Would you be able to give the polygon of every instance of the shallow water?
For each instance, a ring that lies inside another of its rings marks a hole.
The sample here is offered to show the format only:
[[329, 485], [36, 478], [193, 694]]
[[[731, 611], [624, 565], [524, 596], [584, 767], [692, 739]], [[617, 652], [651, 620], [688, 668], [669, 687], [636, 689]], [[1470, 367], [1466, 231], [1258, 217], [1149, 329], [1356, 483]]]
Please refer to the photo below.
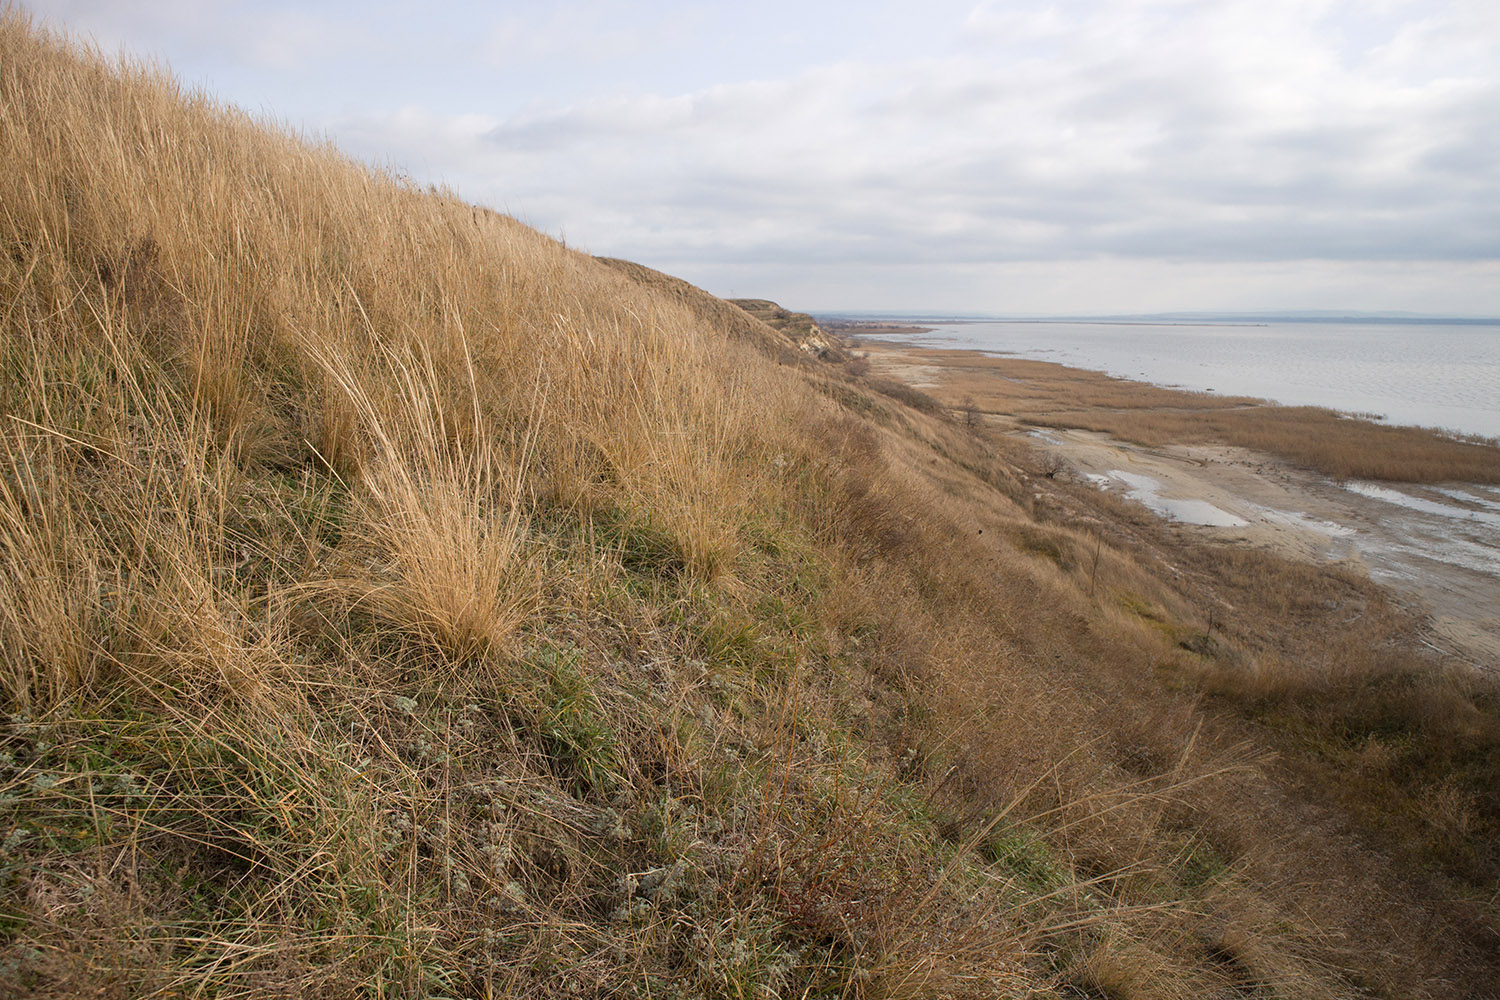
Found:
[[934, 323], [932, 332], [904, 338], [916, 343], [976, 349], [1060, 363], [1171, 386], [1270, 399], [1290, 405], [1317, 405], [1354, 413], [1380, 415], [1386, 422], [1447, 428], [1458, 433], [1500, 437], [1500, 325], [1462, 325], [1337, 322], [1316, 323], [1214, 324], [1027, 322]]
[[1259, 504], [1247, 503], [1262, 520], [1270, 523], [1284, 525], [1313, 532], [1331, 538], [1347, 538], [1356, 534], [1355, 529], [1329, 520], [1318, 518], [1302, 512], [1282, 510]]
[[[1391, 487], [1370, 482], [1347, 481], [1343, 488], [1361, 495], [1424, 513], [1500, 530], [1500, 513], [1469, 509], [1413, 495]], [[1457, 491], [1436, 491], [1451, 496]]]
[[1128, 487], [1126, 496], [1137, 501], [1165, 518], [1182, 523], [1218, 527], [1244, 527], [1248, 522], [1206, 501], [1194, 499], [1166, 498], [1160, 495], [1162, 484], [1153, 477], [1112, 469], [1108, 474], [1109, 479], [1119, 481]]
[[[1496, 580], [1495, 592], [1500, 595], [1500, 511], [1476, 510], [1417, 495], [1407, 490], [1371, 483], [1352, 481], [1343, 484], [1345, 490], [1389, 505], [1394, 509], [1380, 519], [1385, 531], [1365, 533], [1357, 544], [1368, 555], [1382, 554], [1394, 558], [1381, 568], [1393, 578], [1431, 562], [1456, 566]], [[1470, 502], [1480, 498], [1454, 495], [1485, 488], [1467, 487], [1462, 490], [1445, 489], [1428, 492]], [[1376, 561], [1372, 561], [1372, 574], [1376, 569]]]
[[1465, 489], [1435, 488], [1436, 492], [1464, 502], [1473, 504], [1493, 510], [1500, 511], [1500, 499], [1492, 499], [1482, 494], [1487, 493], [1500, 498], [1500, 491], [1476, 485]]

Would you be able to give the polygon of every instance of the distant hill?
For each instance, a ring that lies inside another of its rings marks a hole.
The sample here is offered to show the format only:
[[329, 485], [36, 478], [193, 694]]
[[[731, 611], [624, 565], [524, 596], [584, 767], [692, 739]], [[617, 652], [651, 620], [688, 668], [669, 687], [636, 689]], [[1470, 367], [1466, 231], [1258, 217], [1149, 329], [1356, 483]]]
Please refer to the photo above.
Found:
[[811, 314], [790, 311], [770, 300], [747, 298], [736, 298], [727, 300], [793, 340], [802, 350], [815, 357], [825, 360], [846, 361], [850, 356], [837, 337], [821, 327]]

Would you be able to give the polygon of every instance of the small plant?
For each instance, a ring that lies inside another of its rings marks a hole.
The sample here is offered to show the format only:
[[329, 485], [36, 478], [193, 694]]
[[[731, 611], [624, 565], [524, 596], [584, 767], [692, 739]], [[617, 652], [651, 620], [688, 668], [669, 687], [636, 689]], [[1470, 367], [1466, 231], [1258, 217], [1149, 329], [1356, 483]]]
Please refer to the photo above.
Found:
[[545, 678], [544, 703], [537, 721], [538, 732], [561, 771], [583, 791], [608, 792], [619, 780], [619, 746], [605, 718], [591, 681], [581, 668], [579, 654], [547, 647], [535, 659]]
[[983, 414], [972, 396], [966, 396], [961, 405], [964, 426], [972, 430], [981, 426], [983, 422]]

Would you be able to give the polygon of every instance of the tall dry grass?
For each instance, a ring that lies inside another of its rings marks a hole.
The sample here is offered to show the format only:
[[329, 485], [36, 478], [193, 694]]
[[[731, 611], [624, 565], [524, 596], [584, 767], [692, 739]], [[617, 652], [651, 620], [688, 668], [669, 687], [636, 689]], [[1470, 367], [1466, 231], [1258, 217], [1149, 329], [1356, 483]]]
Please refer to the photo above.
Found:
[[[1, 178], [5, 469], [0, 482], [0, 683], [5, 709], [6, 990], [276, 989], [427, 993], [539, 980], [524, 971], [538, 955], [568, 952], [569, 931], [632, 860], [647, 865], [670, 847], [592, 833], [606, 810], [572, 798], [629, 772], [612, 717], [639, 695], [600, 696], [594, 672], [620, 652], [667, 661], [682, 637], [601, 627], [600, 616], [657, 617], [671, 602], [629, 582], [621, 554], [646, 545], [680, 588], [729, 587], [748, 555], [747, 514], [774, 485], [771, 455], [792, 450], [798, 389], [747, 342], [508, 219], [360, 165], [179, 87], [157, 70], [84, 52], [7, 10], [0, 25]], [[474, 789], [511, 780], [529, 796], [498, 820]], [[603, 923], [581, 953], [628, 946], [632, 928]], [[629, 957], [596, 964], [598, 976], [630, 976]], [[590, 647], [586, 670], [554, 650]], [[459, 927], [440, 915], [480, 899]], [[531, 929], [505, 937], [518, 913]]]
[[[179, 87], [160, 72], [79, 49], [9, 11], [0, 18], [0, 353], [0, 699], [0, 983], [9, 995], [441, 996], [549, 995], [778, 996], [1246, 995], [1433, 995], [1484, 965], [1467, 952], [1431, 959], [1384, 934], [1397, 877], [1380, 868], [1374, 889], [1353, 876], [1372, 857], [1341, 840], [1321, 854], [1283, 835], [1317, 811], [1279, 782], [1247, 732], [1161, 680], [1196, 663], [1171, 633], [1195, 608], [1125, 536], [1065, 521], [1013, 456], [949, 421], [921, 395], [818, 367], [745, 313], [653, 271], [578, 255], [510, 220], [349, 160]], [[1433, 800], [1461, 818], [1462, 788]]]
[[789, 367], [773, 332], [731, 308], [698, 310], [505, 218], [368, 167], [180, 87], [156, 69], [87, 52], [7, 11], [0, 20], [0, 284], [3, 288], [0, 511], [0, 865], [0, 981], [15, 995], [210, 993], [415, 996], [648, 991], [739, 996], [810, 990], [912, 996], [951, 981], [989, 993], [1022, 982], [1020, 934], [1010, 920], [963, 924], [964, 899], [985, 886], [972, 860], [932, 850], [929, 823], [898, 794], [877, 747], [841, 741], [828, 675], [804, 702], [793, 679], [820, 653], [815, 596], [831, 569], [797, 521], [795, 498], [818, 478], [804, 417], [833, 409]]

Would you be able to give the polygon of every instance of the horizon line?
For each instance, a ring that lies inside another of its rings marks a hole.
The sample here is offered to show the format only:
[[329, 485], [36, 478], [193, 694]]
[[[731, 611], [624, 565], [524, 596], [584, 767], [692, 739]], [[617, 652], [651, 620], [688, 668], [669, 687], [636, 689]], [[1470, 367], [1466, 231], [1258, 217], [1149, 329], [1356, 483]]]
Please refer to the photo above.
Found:
[[827, 319], [876, 320], [919, 322], [1086, 322], [1143, 323], [1185, 321], [1233, 323], [1238, 322], [1356, 322], [1406, 324], [1500, 325], [1500, 316], [1478, 315], [1433, 314], [1410, 312], [1313, 309], [1307, 310], [1210, 310], [1116, 313], [1067, 314], [1059, 313], [991, 313], [972, 311], [807, 309], [808, 314]]

